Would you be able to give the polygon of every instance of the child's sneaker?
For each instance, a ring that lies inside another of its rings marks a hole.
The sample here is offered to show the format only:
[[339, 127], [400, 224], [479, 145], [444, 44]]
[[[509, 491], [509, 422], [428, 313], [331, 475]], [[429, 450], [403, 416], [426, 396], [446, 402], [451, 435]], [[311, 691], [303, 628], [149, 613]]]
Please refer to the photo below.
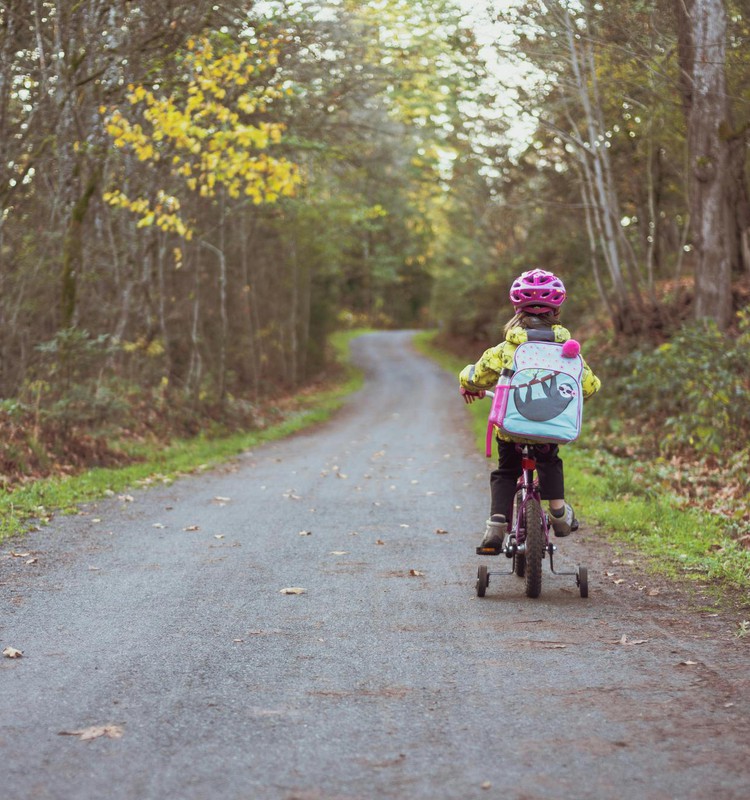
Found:
[[578, 522], [575, 516], [573, 508], [566, 502], [564, 508], [557, 511], [550, 509], [549, 517], [555, 537], [565, 537], [578, 528]]
[[481, 554], [482, 552], [496, 554], [500, 552], [502, 548], [506, 525], [507, 525], [505, 516], [501, 514], [493, 514], [486, 524], [486, 530], [480, 546], [477, 548], [477, 552]]

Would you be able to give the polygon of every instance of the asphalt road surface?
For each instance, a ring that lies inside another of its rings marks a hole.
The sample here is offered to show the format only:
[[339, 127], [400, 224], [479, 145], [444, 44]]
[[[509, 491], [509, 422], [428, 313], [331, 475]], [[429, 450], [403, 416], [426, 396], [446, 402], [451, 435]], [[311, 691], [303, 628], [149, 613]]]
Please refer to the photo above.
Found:
[[545, 573], [541, 599], [527, 599], [516, 576], [493, 578], [484, 599], [475, 597], [476, 545], [488, 510], [488, 463], [474, 450], [455, 379], [413, 351], [405, 331], [363, 336], [352, 348], [367, 374], [366, 386], [328, 424], [248, 453], [222, 468], [97, 503], [0, 548], [0, 648], [24, 651], [21, 658], [0, 657], [0, 789], [9, 800], [98, 798], [260, 800], [334, 800], [376, 798], [646, 798], [750, 798], [749, 639], [738, 635], [743, 612], [715, 611], [680, 586], [655, 582], [631, 555], [614, 552], [586, 522], [578, 534], [560, 543], [556, 568], [589, 565], [590, 598], [581, 600], [573, 578]]

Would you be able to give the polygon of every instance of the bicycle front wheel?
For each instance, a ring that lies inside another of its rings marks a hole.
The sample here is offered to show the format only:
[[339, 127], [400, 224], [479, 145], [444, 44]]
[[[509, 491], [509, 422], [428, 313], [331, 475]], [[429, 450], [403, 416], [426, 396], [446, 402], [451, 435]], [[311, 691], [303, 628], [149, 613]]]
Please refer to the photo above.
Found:
[[534, 499], [530, 499], [526, 507], [525, 568], [525, 594], [531, 598], [537, 598], [541, 594], [542, 578], [542, 563], [546, 548], [542, 520], [542, 509], [540, 503]]

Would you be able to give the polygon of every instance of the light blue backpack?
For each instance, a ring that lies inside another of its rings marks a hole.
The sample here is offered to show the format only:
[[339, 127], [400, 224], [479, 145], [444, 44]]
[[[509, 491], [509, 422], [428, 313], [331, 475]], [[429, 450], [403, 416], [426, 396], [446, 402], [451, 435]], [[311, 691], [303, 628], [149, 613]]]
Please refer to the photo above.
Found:
[[581, 429], [583, 404], [582, 386], [583, 362], [578, 341], [570, 340], [562, 344], [554, 342], [533, 340], [534, 332], [529, 331], [529, 341], [519, 345], [515, 350], [512, 370], [504, 370], [495, 390], [487, 427], [486, 454], [491, 457], [492, 439], [495, 426], [508, 436], [540, 443], [568, 443], [577, 439]]

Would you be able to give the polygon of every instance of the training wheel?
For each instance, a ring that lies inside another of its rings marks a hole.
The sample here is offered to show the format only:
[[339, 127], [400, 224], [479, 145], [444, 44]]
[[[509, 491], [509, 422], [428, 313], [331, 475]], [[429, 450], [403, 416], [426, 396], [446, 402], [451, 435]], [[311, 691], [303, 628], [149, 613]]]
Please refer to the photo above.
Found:
[[588, 582], [587, 567], [579, 565], [576, 577], [576, 581], [579, 588], [581, 598], [588, 598]]
[[489, 583], [489, 575], [487, 566], [483, 565], [479, 565], [477, 573], [476, 591], [478, 597], [484, 597], [485, 595], [486, 589]]

